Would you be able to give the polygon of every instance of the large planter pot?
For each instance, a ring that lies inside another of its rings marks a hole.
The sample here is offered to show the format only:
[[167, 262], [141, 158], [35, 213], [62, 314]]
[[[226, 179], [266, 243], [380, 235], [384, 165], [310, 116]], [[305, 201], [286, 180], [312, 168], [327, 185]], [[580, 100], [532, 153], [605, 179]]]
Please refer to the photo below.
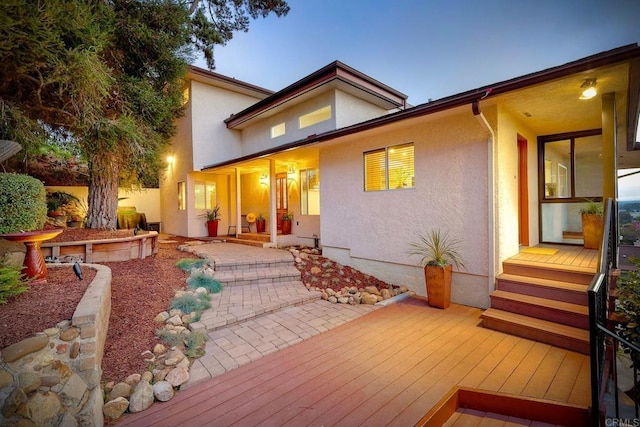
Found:
[[266, 220], [262, 219], [257, 219], [256, 222], [256, 229], [257, 233], [261, 233], [265, 232], [266, 228]]
[[582, 223], [584, 244], [584, 248], [589, 249], [599, 249], [602, 237], [603, 229], [603, 216], [595, 214], [588, 214], [582, 213]]
[[451, 298], [452, 266], [448, 265], [444, 267], [428, 265], [424, 267], [428, 302], [429, 306], [443, 309], [449, 307]]
[[219, 221], [217, 220], [213, 220], [215, 221], [207, 221], [207, 226], [208, 236], [211, 237], [217, 237], [218, 233], [218, 225]]
[[282, 220], [282, 227], [281, 232], [284, 236], [285, 235], [291, 234], [292, 225], [292, 221], [290, 220]]

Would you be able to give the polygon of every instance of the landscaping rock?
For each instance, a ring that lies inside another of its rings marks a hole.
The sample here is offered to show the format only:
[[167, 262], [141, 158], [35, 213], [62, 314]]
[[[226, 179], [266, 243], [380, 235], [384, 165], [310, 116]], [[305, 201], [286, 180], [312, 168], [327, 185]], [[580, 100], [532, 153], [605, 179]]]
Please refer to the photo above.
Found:
[[114, 385], [110, 392], [110, 400], [114, 400], [120, 397], [127, 398], [131, 395], [131, 391], [132, 389], [131, 385], [124, 382], [121, 382]]
[[153, 386], [153, 392], [156, 400], [163, 402], [168, 401], [173, 398], [174, 394], [174, 390], [172, 384], [167, 381], [160, 381]]
[[107, 402], [103, 407], [103, 413], [106, 418], [109, 418], [114, 420], [119, 418], [129, 407], [129, 402], [126, 398], [122, 397], [118, 397], [114, 399]]
[[30, 354], [40, 350], [46, 346], [49, 342], [49, 338], [45, 336], [37, 336], [35, 337], [31, 337], [14, 344], [8, 346], [2, 350], [2, 357], [6, 363], [10, 363], [28, 354]]
[[169, 382], [173, 387], [178, 387], [185, 383], [189, 380], [189, 374], [187, 370], [182, 367], [176, 367], [169, 372], [165, 377], [165, 381]]
[[129, 400], [129, 408], [130, 412], [134, 413], [143, 411], [149, 408], [154, 400], [153, 387], [146, 381], [140, 381], [136, 386], [134, 391], [131, 396]]

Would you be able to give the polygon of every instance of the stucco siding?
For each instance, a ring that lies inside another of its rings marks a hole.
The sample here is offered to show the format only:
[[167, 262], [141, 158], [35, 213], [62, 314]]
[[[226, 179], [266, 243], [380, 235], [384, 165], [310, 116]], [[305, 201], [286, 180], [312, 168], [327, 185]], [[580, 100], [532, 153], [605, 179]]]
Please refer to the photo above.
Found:
[[[457, 302], [480, 306], [485, 305], [488, 299], [488, 210], [487, 206], [488, 152], [486, 132], [469, 112], [438, 119], [426, 117], [404, 122], [402, 127], [397, 126], [365, 132], [345, 139], [341, 143], [320, 150], [320, 167], [322, 175], [321, 226], [323, 246], [349, 251], [349, 257], [361, 260], [360, 263], [385, 263], [397, 266], [390, 270], [398, 271], [387, 279], [393, 283], [410, 285], [423, 293], [424, 281], [420, 268], [414, 267], [418, 260], [407, 255], [409, 242], [418, 240], [418, 233], [428, 233], [433, 227], [448, 231], [462, 242], [460, 251], [468, 270], [455, 276], [468, 276], [455, 280], [473, 282], [479, 291], [475, 301], [462, 300], [459, 294]], [[363, 151], [413, 141], [415, 149], [415, 188], [409, 189], [374, 192], [364, 192], [363, 187]]]
[[341, 128], [387, 114], [386, 110], [376, 106], [360, 98], [358, 98], [348, 93], [338, 90], [335, 91], [336, 119], [336, 124], [337, 128]]
[[191, 97], [190, 101], [192, 114], [193, 162], [193, 170], [200, 170], [205, 166], [239, 157], [242, 153], [241, 144], [241, 135], [239, 131], [227, 129], [224, 120], [233, 114], [259, 101], [259, 99], [195, 81], [191, 82]]
[[[277, 147], [292, 142], [303, 139], [313, 134], [319, 134], [336, 128], [336, 121], [335, 104], [333, 91], [328, 91], [307, 101], [293, 106], [279, 113], [275, 114], [248, 126], [242, 130], [242, 155], [250, 155], [267, 149]], [[326, 106], [331, 106], [331, 118], [327, 120], [301, 129], [299, 126], [299, 116], [310, 113]], [[286, 130], [284, 135], [275, 138], [271, 138], [271, 127], [284, 122]]]

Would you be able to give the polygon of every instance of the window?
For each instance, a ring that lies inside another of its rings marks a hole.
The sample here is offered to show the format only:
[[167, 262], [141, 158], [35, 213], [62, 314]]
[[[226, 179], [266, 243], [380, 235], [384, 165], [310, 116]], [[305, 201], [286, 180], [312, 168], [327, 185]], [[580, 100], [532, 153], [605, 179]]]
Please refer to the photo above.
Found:
[[379, 191], [412, 188], [415, 186], [414, 168], [414, 143], [403, 144], [370, 151], [364, 153], [364, 191]]
[[271, 127], [271, 137], [272, 139], [283, 135], [286, 133], [286, 127], [284, 122], [280, 123]]
[[314, 168], [312, 169], [304, 169], [300, 170], [301, 200], [301, 215], [320, 215], [320, 194], [319, 169]]
[[178, 210], [186, 210], [186, 183], [184, 182], [178, 182]]
[[213, 209], [217, 203], [216, 194], [216, 182], [201, 182], [195, 181], [195, 209]]
[[312, 112], [299, 117], [299, 128], [301, 129], [330, 119], [332, 114], [331, 110], [331, 106], [327, 106]]

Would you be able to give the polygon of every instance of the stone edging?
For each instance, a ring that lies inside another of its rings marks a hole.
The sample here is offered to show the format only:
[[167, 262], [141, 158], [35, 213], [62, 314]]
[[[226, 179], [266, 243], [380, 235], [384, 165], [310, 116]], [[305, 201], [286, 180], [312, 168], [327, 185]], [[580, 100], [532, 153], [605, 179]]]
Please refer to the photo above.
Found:
[[[53, 328], [2, 349], [0, 356], [0, 401], [4, 402], [1, 409], [0, 424], [19, 424], [27, 419], [36, 425], [71, 425], [100, 426], [104, 425], [102, 390], [100, 384], [102, 372], [101, 366], [111, 310], [111, 270], [105, 266], [93, 264], [84, 265], [96, 270], [96, 275], [87, 288], [71, 319], [61, 322]], [[47, 268], [54, 268], [63, 264], [48, 264]]]

